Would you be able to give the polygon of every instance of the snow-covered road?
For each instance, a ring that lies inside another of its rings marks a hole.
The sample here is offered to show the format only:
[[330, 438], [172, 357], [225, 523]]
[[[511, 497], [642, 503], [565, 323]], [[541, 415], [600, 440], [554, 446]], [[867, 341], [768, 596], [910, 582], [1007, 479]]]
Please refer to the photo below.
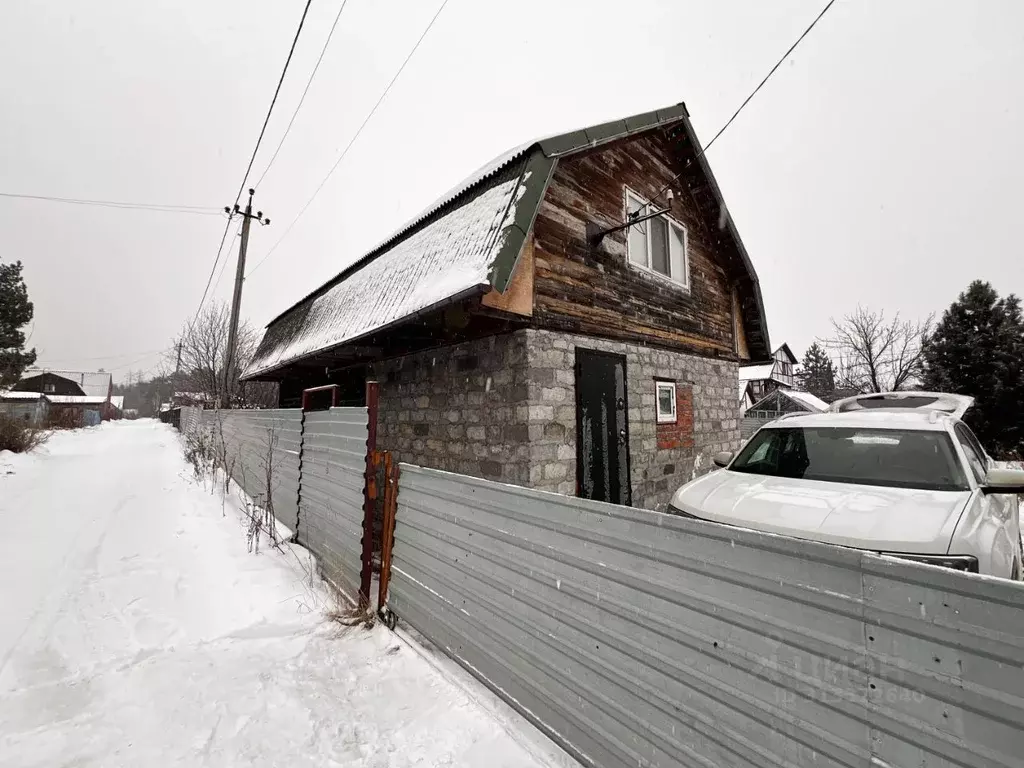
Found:
[[479, 704], [473, 689], [454, 684], [410, 646], [385, 629], [343, 628], [323, 618], [325, 593], [305, 576], [305, 551], [295, 547], [249, 554], [237, 510], [194, 482], [183, 460], [176, 432], [153, 421], [115, 423], [56, 436], [35, 456], [0, 454], [0, 767], [41, 766], [473, 766], [534, 768], [546, 764], [542, 749]]

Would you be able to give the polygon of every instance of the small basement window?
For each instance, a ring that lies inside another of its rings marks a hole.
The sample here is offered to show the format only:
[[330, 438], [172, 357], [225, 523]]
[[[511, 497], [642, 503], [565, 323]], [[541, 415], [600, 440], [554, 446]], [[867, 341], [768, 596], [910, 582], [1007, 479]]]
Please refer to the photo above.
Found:
[[[665, 214], [630, 226], [627, 230], [627, 257], [630, 264], [672, 281], [685, 288], [689, 289], [689, 271], [686, 228]], [[626, 187], [625, 196], [626, 219], [639, 211], [641, 216], [651, 212], [645, 207], [648, 202]]]
[[677, 423], [676, 393], [676, 382], [657, 381], [656, 387], [657, 423]]

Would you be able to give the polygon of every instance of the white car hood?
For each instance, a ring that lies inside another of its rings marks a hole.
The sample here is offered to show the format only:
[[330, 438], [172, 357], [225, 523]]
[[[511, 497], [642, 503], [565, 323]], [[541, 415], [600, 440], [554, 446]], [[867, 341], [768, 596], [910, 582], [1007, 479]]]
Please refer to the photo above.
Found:
[[823, 542], [869, 550], [926, 554], [946, 554], [957, 523], [970, 495], [970, 491], [944, 492], [836, 483], [775, 477], [719, 470], [704, 476], [679, 489], [670, 503], [673, 507], [701, 519]]

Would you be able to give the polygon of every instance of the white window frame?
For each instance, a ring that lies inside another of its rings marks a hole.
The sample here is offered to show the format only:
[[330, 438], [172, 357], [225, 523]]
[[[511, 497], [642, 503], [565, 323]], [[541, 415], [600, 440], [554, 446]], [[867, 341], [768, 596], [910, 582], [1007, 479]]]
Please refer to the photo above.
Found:
[[[669, 227], [678, 230], [682, 235], [682, 276], [666, 275], [654, 269], [650, 264], [650, 260], [652, 252], [652, 226], [646, 226], [647, 252], [647, 264], [642, 266], [631, 259], [629, 251], [629, 229], [626, 230], [626, 259], [628, 266], [677, 287], [689, 292], [690, 288], [690, 266], [688, 250], [688, 231], [684, 225], [667, 214], [662, 214], [659, 218], [665, 219]], [[631, 202], [647, 205], [649, 201], [629, 187], [624, 185], [623, 199], [624, 203], [624, 222], [629, 220]], [[673, 239], [670, 231], [669, 236], [669, 269], [672, 269], [673, 261], [671, 252]]]
[[[655, 398], [657, 423], [678, 423], [676, 382], [655, 380]], [[672, 397], [671, 401], [672, 405], [670, 413], [662, 413], [660, 394], [663, 389], [670, 389]]]

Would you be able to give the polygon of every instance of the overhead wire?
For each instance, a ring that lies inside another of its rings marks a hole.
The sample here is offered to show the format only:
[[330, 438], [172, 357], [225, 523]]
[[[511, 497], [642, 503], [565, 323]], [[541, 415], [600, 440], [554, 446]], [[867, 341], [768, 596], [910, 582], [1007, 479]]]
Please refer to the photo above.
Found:
[[[830, 0], [803, 32], [779, 59], [767, 74], [739, 106], [732, 115], [706, 145], [698, 151], [693, 160], [698, 160], [702, 157], [733, 122], [747, 105], [757, 94], [784, 62], [811, 31], [836, 1]], [[637, 210], [636, 214], [655, 203], [682, 175], [682, 170], [658, 191], [657, 195]]]
[[[278, 82], [255, 146], [233, 204], [237, 206], [244, 190], [277, 100], [310, 7], [312, 0], [307, 0]], [[208, 294], [221, 257], [233, 217], [229, 211], [228, 220], [225, 227], [215, 259], [200, 302], [192, 319], [193, 324], [199, 315]]]
[[[140, 357], [130, 362], [110, 367], [110, 370], [118, 370], [128, 368], [156, 354], [165, 354], [170, 353], [173, 349], [173, 347], [155, 351]], [[159, 364], [160, 363], [154, 363], [147, 371]]]
[[287, 72], [306, 19], [312, 0], [307, 0], [298, 26], [271, 102], [257, 141], [235, 200], [235, 205], [239, 202], [263, 139]]
[[308, 79], [300, 99], [275, 150], [255, 186], [258, 188], [278, 156], [292, 128], [298, 114], [302, 107], [307, 94], [323, 60], [348, 1], [342, 0], [340, 7], [328, 34], [315, 65]]
[[97, 356], [91, 357], [78, 357], [55, 361], [48, 361], [44, 363], [35, 363], [32, 367], [39, 368], [45, 368], [63, 364], [74, 363], [82, 361], [93, 361], [116, 360], [141, 354], [146, 356], [167, 350], [163, 349], [157, 349], [146, 351], [134, 351], [112, 355]]
[[[215, 293], [228, 264], [230, 260], [225, 259], [222, 264], [220, 271], [215, 281], [214, 282], [212, 290]], [[236, 228], [232, 240], [239, 236], [243, 221], [239, 220], [238, 226]]]
[[450, 0], [443, 1], [394, 76], [385, 88], [348, 143], [317, 187], [312, 195], [285, 229], [281, 236], [261, 259], [249, 271], [244, 277], [249, 277], [270, 257], [310, 206], [338, 167], [401, 75], [446, 6]]
[[134, 210], [140, 210], [201, 215], [222, 215], [221, 210], [214, 207], [202, 206], [172, 205], [123, 201], [119, 201], [84, 199], [42, 195], [35, 195], [19, 193], [0, 192], [0, 197], [15, 199], [21, 199], [87, 206], [103, 207]]
[[209, 292], [216, 269], [221, 257], [230, 227], [233, 218], [229, 216], [225, 226], [215, 260], [213, 264], [200, 302], [192, 319], [193, 324], [197, 319]]

